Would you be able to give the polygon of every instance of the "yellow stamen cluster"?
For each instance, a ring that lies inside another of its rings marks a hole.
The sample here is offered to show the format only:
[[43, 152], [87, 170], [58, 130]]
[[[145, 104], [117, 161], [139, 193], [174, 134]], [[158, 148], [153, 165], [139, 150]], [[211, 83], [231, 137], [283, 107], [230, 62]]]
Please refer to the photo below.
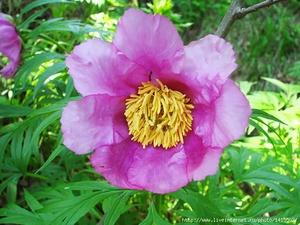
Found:
[[132, 135], [132, 140], [141, 143], [144, 149], [148, 145], [152, 144], [155, 148], [161, 146], [166, 149], [176, 146], [179, 142], [184, 143], [183, 138], [191, 128], [193, 118], [191, 112], [194, 107], [193, 105], [189, 103], [190, 99], [186, 98], [186, 96], [180, 92], [169, 89], [166, 85], [163, 85], [157, 78], [156, 80], [160, 87], [160, 89], [150, 82], [144, 83], [138, 89], [138, 95], [132, 94], [126, 101], [126, 109], [125, 114], [129, 129], [129, 134]]

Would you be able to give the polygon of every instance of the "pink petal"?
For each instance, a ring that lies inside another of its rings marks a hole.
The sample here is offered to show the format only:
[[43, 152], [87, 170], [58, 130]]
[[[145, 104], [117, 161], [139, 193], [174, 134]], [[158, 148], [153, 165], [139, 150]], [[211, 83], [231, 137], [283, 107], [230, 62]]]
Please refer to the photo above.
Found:
[[183, 149], [183, 145], [179, 144], [176, 148], [172, 148], [167, 150], [160, 148], [155, 148], [152, 146], [146, 147], [146, 149], [140, 149], [135, 152], [134, 156], [133, 161], [128, 172], [128, 179], [131, 183], [141, 187], [146, 190], [156, 193], [162, 194], [172, 192], [184, 186], [189, 182], [187, 172], [187, 163], [186, 156]]
[[239, 88], [232, 80], [228, 79], [228, 80], [223, 87], [220, 94], [220, 97], [215, 100], [210, 106], [202, 105], [196, 105], [193, 111], [194, 120], [193, 121], [193, 129], [195, 133], [199, 136], [203, 138], [203, 141], [206, 146], [217, 147], [223, 148], [230, 144], [234, 140], [238, 139], [245, 132], [245, 128], [248, 126], [249, 118], [252, 112], [248, 101]]
[[175, 27], [170, 20], [159, 15], [152, 15], [146, 14], [140, 10], [132, 8], [125, 12], [118, 24], [116, 33], [113, 42], [119, 50], [125, 54], [128, 58], [144, 67], [148, 72], [152, 71], [156, 75], [160, 70], [171, 65], [174, 58], [181, 56], [183, 52], [183, 43]]
[[189, 45], [185, 46], [184, 56], [182, 60], [177, 60], [173, 66], [173, 70], [181, 70], [179, 80], [192, 90], [189, 97], [193, 99], [193, 103], [209, 104], [213, 100], [218, 97], [223, 85], [226, 81], [229, 75], [234, 71], [237, 66], [235, 62], [234, 52], [230, 43], [219, 37], [214, 35], [208, 35], [197, 41], [191, 42]]
[[136, 151], [142, 151], [141, 145], [130, 140], [130, 138], [128, 138], [122, 142], [118, 144], [102, 146], [96, 149], [94, 153], [91, 156], [90, 161], [95, 170], [104, 176], [106, 180], [107, 180], [113, 185], [122, 188], [141, 189], [139, 186], [131, 184], [128, 180], [127, 175], [128, 171], [133, 160], [134, 155]]
[[90, 95], [76, 101], [70, 102], [67, 105], [63, 110], [62, 116], [60, 121], [62, 125], [61, 128], [64, 140], [63, 143], [67, 148], [73, 151], [77, 154], [83, 154], [88, 153], [100, 146], [118, 143], [122, 141], [129, 136], [127, 124], [124, 114], [125, 108], [125, 99], [121, 97], [113, 97], [106, 95]]
[[20, 38], [15, 29], [14, 25], [7, 21], [4, 16], [0, 14], [0, 52], [4, 54], [9, 60], [10, 58], [10, 63], [1, 70], [2, 76], [6, 78], [11, 78], [15, 73], [17, 69], [19, 61], [21, 60], [21, 54], [20, 56], [21, 49], [21, 45]]
[[104, 176], [111, 184], [121, 188], [144, 189], [156, 193], [166, 193], [174, 191], [186, 185], [188, 182], [186, 166], [187, 164], [186, 157], [182, 145], [168, 150], [160, 149], [162, 148], [147, 147], [143, 149], [140, 143], [132, 141], [129, 138], [118, 144], [106, 146], [104, 146], [97, 148], [91, 158], [91, 163], [95, 170]]
[[76, 90], [84, 96], [94, 94], [108, 94], [112, 96], [128, 96], [136, 91], [141, 82], [148, 79], [148, 75], [142, 68], [135, 65], [125, 56], [116, 49], [113, 44], [97, 39], [91, 39], [75, 47], [73, 51], [66, 59], [66, 64], [69, 69], [68, 73], [72, 76]]
[[185, 152], [187, 156], [188, 166], [188, 171], [189, 179], [198, 180], [203, 180], [206, 176], [213, 175], [216, 173], [219, 167], [219, 160], [222, 154], [222, 148], [217, 148], [205, 147], [202, 142], [202, 138], [196, 135], [191, 131], [185, 139]]

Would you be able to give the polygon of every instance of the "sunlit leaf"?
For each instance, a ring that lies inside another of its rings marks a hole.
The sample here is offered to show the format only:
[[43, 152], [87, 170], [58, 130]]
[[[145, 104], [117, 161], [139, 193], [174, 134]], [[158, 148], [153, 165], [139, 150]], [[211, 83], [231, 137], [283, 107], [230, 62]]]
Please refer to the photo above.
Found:
[[264, 118], [278, 122], [286, 125], [286, 124], [274, 116], [262, 110], [258, 109], [252, 109], [252, 112], [251, 117], [254, 118], [255, 118], [259, 117]]

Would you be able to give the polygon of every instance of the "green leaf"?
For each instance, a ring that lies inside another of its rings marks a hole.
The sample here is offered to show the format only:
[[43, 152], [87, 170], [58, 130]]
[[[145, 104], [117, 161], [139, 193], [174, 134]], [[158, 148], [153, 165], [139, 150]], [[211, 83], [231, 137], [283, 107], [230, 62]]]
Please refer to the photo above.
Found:
[[257, 117], [265, 118], [269, 120], [272, 120], [286, 125], [288, 124], [286, 124], [274, 116], [262, 110], [256, 109], [252, 109], [252, 112], [251, 117], [254, 118], [259, 118]]
[[66, 149], [66, 147], [62, 145], [58, 145], [56, 149], [54, 150], [46, 161], [35, 173], [39, 173], [41, 171], [51, 163], [57, 155], [59, 155], [62, 150]]
[[257, 203], [252, 207], [247, 216], [248, 217], [256, 217], [265, 213], [269, 213], [274, 211], [281, 210], [287, 208], [288, 208], [292, 205], [290, 204], [282, 203], [278, 202], [274, 204], [275, 203], [272, 203], [271, 199], [267, 198], [261, 198], [263, 199], [259, 199]]
[[22, 173], [25, 173], [26, 170], [29, 162], [24, 160], [22, 152], [23, 148], [22, 146], [24, 137], [24, 131], [23, 129], [19, 129], [17, 130], [16, 130], [13, 136], [11, 143], [11, 153], [12, 159], [14, 163], [16, 168]]
[[26, 5], [23, 9], [20, 14], [21, 15], [39, 6], [40, 6], [53, 3], [62, 3], [75, 4], [75, 2], [68, 1], [64, 0], [36, 0], [38, 1], [31, 2], [31, 3]]
[[66, 98], [70, 97], [72, 92], [74, 89], [74, 84], [73, 80], [71, 76], [69, 76], [67, 80], [66, 88], [65, 92], [65, 96]]
[[[123, 212], [124, 214], [124, 209], [128, 200], [135, 192], [133, 191], [125, 191], [122, 193], [116, 198], [115, 199], [112, 205], [111, 205], [104, 218], [104, 225], [106, 225], [115, 224], [118, 219]], [[128, 207], [127, 210], [129, 210]], [[101, 221], [100, 222], [101, 224]]]
[[25, 106], [12, 105], [8, 105], [0, 104], [0, 118], [3, 117], [9, 118], [14, 117], [28, 116], [28, 115], [34, 111], [33, 109]]
[[37, 210], [41, 209], [44, 207], [29, 193], [26, 189], [22, 189], [24, 190], [24, 196], [27, 203], [31, 210], [34, 212]]
[[244, 151], [242, 147], [240, 152], [237, 152], [233, 147], [229, 147], [226, 149], [230, 154], [231, 156], [232, 168], [234, 175], [234, 180], [237, 182], [239, 182], [241, 178], [242, 174], [244, 170], [245, 165], [249, 157], [249, 156], [253, 154], [253, 152], [249, 151]]
[[267, 81], [275, 85], [284, 91], [287, 92], [288, 88], [288, 84], [286, 84], [276, 79], [269, 78], [265, 77], [261, 77], [262, 79]]
[[13, 224], [32, 225], [43, 225], [45, 224], [43, 220], [36, 214], [32, 213], [25, 209], [24, 209], [17, 205], [13, 204], [7, 204], [9, 205], [5, 208], [1, 208], [0, 211], [0, 217], [4, 217], [0, 219], [0, 224]]
[[[82, 181], [78, 182], [74, 182], [66, 184], [60, 184], [55, 187], [55, 189], [60, 190], [79, 190], [83, 191], [106, 190], [120, 190], [118, 189], [113, 187], [109, 184], [107, 182], [93, 181]], [[117, 191], [116, 193], [118, 193]]]
[[36, 98], [36, 95], [37, 93], [44, 83], [46, 79], [55, 74], [61, 71], [66, 68], [65, 62], [63, 61], [64, 62], [59, 62], [55, 63], [50, 67], [46, 69], [46, 71], [39, 75], [37, 79], [39, 80], [35, 86], [34, 91], [33, 98]]
[[[225, 218], [224, 214], [219, 210], [218, 206], [211, 202], [208, 198], [208, 197], [204, 196], [197, 192], [192, 191], [188, 189], [181, 189], [177, 191], [170, 194], [171, 195], [186, 202], [190, 205], [197, 217], [198, 218], [202, 218], [203, 220], [202, 222], [204, 223], [218, 218], [219, 219]], [[231, 224], [227, 222], [225, 222], [222, 224]], [[194, 218], [190, 218], [191, 220], [196, 219]]]
[[256, 84], [256, 82], [243, 81], [239, 81], [238, 84], [238, 85], [243, 93], [246, 95], [250, 92], [252, 86]]
[[[22, 175], [20, 173], [16, 173], [14, 174], [8, 174], [9, 176], [0, 183], [0, 194], [2, 194], [3, 190], [10, 184], [12, 184], [17, 185], [19, 180]], [[1, 172], [0, 177], [2, 181], [3, 179], [3, 177], [1, 177], [5, 174]]]
[[37, 212], [50, 212], [54, 213], [54, 217], [50, 224], [64, 224], [66, 225], [71, 224], [75, 224], [80, 218], [86, 214], [98, 203], [102, 201], [106, 198], [114, 194], [122, 192], [119, 190], [107, 190], [103, 191], [98, 191], [90, 193], [83, 194], [79, 196], [73, 197], [69, 197], [65, 201], [53, 202], [48, 205], [45, 205], [43, 209], [42, 209]]
[[78, 97], [74, 97], [68, 98], [63, 99], [56, 102], [50, 106], [39, 109], [32, 112], [29, 116], [33, 118], [37, 116], [44, 115], [42, 114], [47, 114], [53, 112], [60, 111], [61, 113], [62, 108], [66, 106], [66, 105], [69, 101], [73, 101], [77, 100], [81, 98], [79, 95]]
[[287, 94], [289, 98], [293, 95], [299, 93], [300, 93], [300, 85], [290, 84], [284, 83], [276, 79], [275, 79], [264, 77], [261, 78], [275, 85], [281, 89], [286, 93], [287, 93]]
[[51, 31], [62, 31], [73, 32], [74, 34], [74, 26], [78, 28], [84, 24], [81, 23], [77, 20], [65, 20], [64, 22], [63, 18], [54, 18], [42, 23], [42, 24], [37, 27], [32, 31], [28, 34], [27, 38], [29, 38], [29, 39], [37, 36], [43, 33]]
[[[249, 119], [249, 124], [254, 127], [259, 131], [263, 133], [268, 139], [271, 143], [275, 152], [276, 152], [275, 146], [273, 141], [272, 139], [266, 131], [257, 123], [253, 120], [251, 119]], [[262, 122], [261, 120], [258, 121]]]
[[22, 65], [18, 71], [16, 79], [15, 78], [15, 82], [17, 85], [22, 77], [24, 80], [35, 70], [39, 67], [45, 62], [56, 59], [63, 59], [66, 57], [62, 54], [50, 52], [42, 52], [44, 53], [36, 54], [29, 60], [25, 62], [23, 66]]
[[[4, 154], [8, 144], [11, 139], [11, 135], [9, 133], [7, 134], [6, 134], [1, 137], [0, 138], [0, 144], [1, 142], [0, 149], [0, 170], [1, 168], [1, 167], [3, 159]], [[0, 189], [0, 195], [1, 193], [1, 188]], [[2, 135], [1, 132], [0, 135]], [[1, 186], [1, 183], [0, 185]]]
[[49, 9], [47, 8], [43, 8], [45, 9], [42, 9], [38, 11], [33, 14], [21, 24], [17, 26], [17, 28], [18, 30], [25, 29], [28, 27], [31, 22], [32, 22], [38, 17], [46, 11]]
[[30, 144], [30, 146], [37, 137], [38, 139], [39, 134], [48, 126], [58, 119], [59, 118], [61, 117], [61, 111], [57, 111], [55, 112], [43, 120], [36, 129], [32, 136], [32, 140]]
[[158, 215], [154, 206], [153, 202], [150, 202], [149, 209], [148, 208], [148, 213], [147, 217], [138, 225], [170, 225], [170, 223], [164, 220]]
[[[271, 138], [265, 130], [264, 132], [264, 129], [257, 123], [250, 119], [249, 121], [250, 125], [251, 125], [260, 131], [266, 136], [273, 146], [273, 148], [276, 154], [277, 154], [275, 146], [272, 139]], [[284, 150], [285, 148], [287, 155], [289, 151], [288, 148], [283, 140], [280, 136], [280, 135], [276, 134], [278, 133], [276, 132], [266, 123], [262, 120], [257, 117], [256, 118], [252, 118], [263, 124], [267, 126], [271, 131], [272, 132], [275, 134], [285, 147]]]

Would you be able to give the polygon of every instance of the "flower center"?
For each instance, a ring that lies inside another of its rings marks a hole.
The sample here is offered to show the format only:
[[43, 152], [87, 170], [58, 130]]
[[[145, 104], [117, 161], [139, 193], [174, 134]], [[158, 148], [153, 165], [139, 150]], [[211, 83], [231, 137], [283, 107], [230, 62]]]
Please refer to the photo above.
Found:
[[157, 83], [160, 85], [160, 89], [150, 82], [144, 83], [138, 89], [138, 95], [133, 94], [128, 98], [126, 100], [126, 109], [124, 114], [129, 128], [129, 134], [132, 135], [132, 140], [141, 143], [144, 149], [148, 145], [152, 144], [155, 148], [161, 146], [166, 149], [176, 146], [179, 142], [184, 143], [183, 138], [191, 128], [193, 118], [191, 112], [194, 107], [190, 102], [189, 104], [190, 99], [180, 92], [169, 89], [166, 85], [164, 85], [156, 78]]

